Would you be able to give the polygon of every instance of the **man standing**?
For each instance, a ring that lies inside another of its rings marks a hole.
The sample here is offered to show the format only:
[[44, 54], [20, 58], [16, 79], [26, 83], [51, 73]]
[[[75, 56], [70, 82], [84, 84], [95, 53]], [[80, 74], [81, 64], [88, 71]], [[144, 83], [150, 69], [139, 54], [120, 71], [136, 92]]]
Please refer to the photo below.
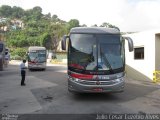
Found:
[[25, 85], [25, 80], [26, 70], [24, 70], [28, 68], [25, 66], [26, 60], [23, 60], [21, 64], [20, 63], [21, 76], [22, 77], [21, 82], [21, 86], [25, 86], [26, 84]]

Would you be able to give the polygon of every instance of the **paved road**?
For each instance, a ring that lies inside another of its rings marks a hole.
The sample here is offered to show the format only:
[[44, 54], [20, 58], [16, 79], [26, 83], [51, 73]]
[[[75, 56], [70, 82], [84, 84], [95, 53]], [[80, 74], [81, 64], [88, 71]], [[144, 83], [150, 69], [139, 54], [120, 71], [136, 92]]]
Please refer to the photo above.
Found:
[[6, 70], [0, 73], [0, 113], [21, 113], [19, 114], [27, 113], [31, 113], [38, 114], [42, 113], [51, 114], [86, 114], [109, 113], [160, 113], [160, 86], [149, 82], [143, 82], [126, 79], [126, 84], [124, 93], [104, 94], [73, 94], [68, 92], [67, 87], [67, 83], [66, 66], [56, 65], [49, 65], [45, 71], [37, 71], [27, 72], [26, 82], [27, 86], [20, 86], [20, 75], [18, 69], [18, 64], [13, 64], [8, 66]]

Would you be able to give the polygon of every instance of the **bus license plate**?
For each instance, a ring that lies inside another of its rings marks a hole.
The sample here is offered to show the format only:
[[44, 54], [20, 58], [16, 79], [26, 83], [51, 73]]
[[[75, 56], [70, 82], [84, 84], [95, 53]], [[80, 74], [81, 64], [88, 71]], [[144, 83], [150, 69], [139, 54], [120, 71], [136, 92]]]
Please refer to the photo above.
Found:
[[101, 88], [94, 88], [93, 91], [98, 92], [102, 92], [104, 90]]

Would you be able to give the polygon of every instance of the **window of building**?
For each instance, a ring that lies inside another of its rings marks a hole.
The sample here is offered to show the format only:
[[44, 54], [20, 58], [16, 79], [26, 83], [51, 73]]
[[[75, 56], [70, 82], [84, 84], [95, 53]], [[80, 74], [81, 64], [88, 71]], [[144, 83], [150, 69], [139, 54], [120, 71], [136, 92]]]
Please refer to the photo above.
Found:
[[134, 48], [134, 59], [144, 59], [144, 47], [140, 47], [138, 48]]

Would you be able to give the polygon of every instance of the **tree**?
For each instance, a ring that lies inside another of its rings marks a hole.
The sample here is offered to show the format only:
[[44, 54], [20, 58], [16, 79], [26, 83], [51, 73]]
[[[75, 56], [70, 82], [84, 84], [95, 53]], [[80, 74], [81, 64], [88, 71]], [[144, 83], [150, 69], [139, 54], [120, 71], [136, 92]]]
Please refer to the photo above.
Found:
[[43, 16], [46, 20], [51, 20], [51, 13], [49, 13]]
[[16, 7], [15, 5], [12, 9], [12, 7], [7, 5], [4, 5], [0, 7], [0, 16], [6, 18], [14, 18], [21, 19], [24, 15], [24, 10], [20, 7]]
[[42, 17], [42, 8], [38, 6], [36, 7], [32, 8], [34, 9], [30, 9], [26, 11], [25, 12], [25, 16], [23, 18], [24, 21], [27, 22], [31, 20], [33, 20], [37, 21], [41, 19]]
[[24, 11], [21, 7], [17, 7], [15, 5], [12, 9], [12, 18], [14, 18], [21, 19], [24, 15]]
[[105, 23], [101, 23], [103, 24], [99, 26], [101, 27], [114, 28], [120, 30], [119, 28], [114, 25], [110, 24], [111, 23], [103, 22]]
[[92, 25], [92, 27], [99, 27], [97, 26], [99, 25], [96, 24]]
[[12, 15], [12, 10], [11, 6], [6, 5], [2, 5], [0, 8], [0, 16], [6, 18], [10, 18]]
[[51, 21], [56, 23], [57, 21], [58, 23], [59, 19], [57, 15], [53, 15], [51, 19]]
[[47, 48], [45, 49], [56, 51], [57, 48], [59, 44], [59, 40], [56, 35], [52, 33], [53, 34], [44, 33], [44, 34], [41, 41], [41, 45], [45, 47]]
[[71, 28], [75, 27], [79, 27], [80, 25], [79, 26], [79, 21], [76, 19], [71, 19], [68, 23], [68, 30], [69, 32]]
[[41, 46], [47, 47], [45, 48], [49, 50], [51, 49], [51, 43], [50, 45], [51, 41], [51, 37], [50, 34], [46, 33], [44, 33], [41, 38]]
[[8, 33], [7, 34], [7, 41], [6, 41], [8, 46], [11, 47], [15, 47], [13, 48], [20, 47], [25, 47], [29, 46], [29, 42], [27, 41], [27, 37], [25, 31], [23, 30], [13, 30]]
[[33, 15], [37, 21], [38, 20], [41, 19], [42, 15], [42, 8], [38, 6], [37, 6], [33, 8]]
[[88, 27], [86, 26], [88, 25], [85, 24], [81, 25], [81, 27]]
[[49, 34], [44, 34], [45, 37], [44, 38], [42, 41], [43, 41], [43, 44], [47, 49], [52, 50], [55, 52], [56, 52], [58, 46], [62, 36], [67, 33], [66, 26], [64, 24], [58, 23], [52, 23], [49, 30], [50, 31]]

